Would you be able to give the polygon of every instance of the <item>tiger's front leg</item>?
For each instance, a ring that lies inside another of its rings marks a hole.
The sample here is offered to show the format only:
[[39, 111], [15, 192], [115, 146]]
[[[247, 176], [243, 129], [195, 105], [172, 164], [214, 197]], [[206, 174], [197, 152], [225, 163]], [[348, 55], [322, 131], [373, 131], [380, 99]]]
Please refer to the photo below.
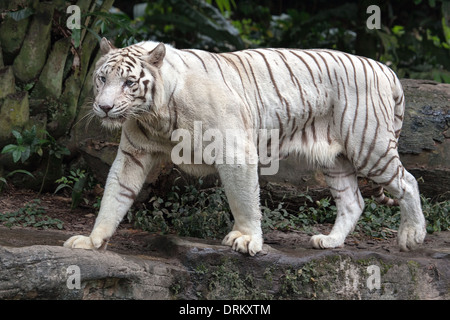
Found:
[[230, 246], [233, 250], [253, 256], [262, 250], [263, 240], [261, 225], [261, 214], [259, 202], [259, 186], [257, 170], [257, 165], [242, 164], [234, 165], [225, 165], [217, 166], [234, 219], [234, 224], [233, 229], [223, 240], [222, 244]]
[[145, 181], [147, 175], [154, 164], [154, 157], [147, 153], [141, 152], [135, 150], [125, 149], [121, 142], [116, 158], [109, 172], [105, 188], [105, 192], [101, 202], [101, 208], [90, 236], [77, 235], [70, 238], [63, 245], [69, 248], [96, 249], [106, 249], [109, 238], [113, 235], [119, 224], [133, 203]]

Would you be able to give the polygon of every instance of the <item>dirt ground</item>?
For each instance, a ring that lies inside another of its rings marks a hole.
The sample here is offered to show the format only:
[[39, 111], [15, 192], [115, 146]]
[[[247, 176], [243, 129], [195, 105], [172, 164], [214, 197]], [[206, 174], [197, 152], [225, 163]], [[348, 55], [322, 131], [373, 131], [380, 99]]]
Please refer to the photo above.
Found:
[[[95, 221], [96, 215], [95, 209], [90, 205], [82, 204], [74, 210], [70, 209], [71, 200], [70, 196], [64, 196], [47, 193], [39, 195], [35, 191], [9, 188], [0, 195], [0, 214], [8, 212], [14, 212], [36, 199], [40, 199], [40, 206], [45, 209], [45, 216], [63, 221], [63, 230], [43, 230], [39, 232], [39, 237], [33, 236], [33, 239], [28, 239], [25, 230], [30, 228], [13, 227], [2, 238], [0, 244], [12, 246], [24, 246], [36, 244], [51, 245], [62, 245], [70, 236], [79, 234], [88, 235], [91, 231]], [[155, 242], [148, 240], [158, 236], [135, 228], [124, 219], [115, 234], [109, 242], [108, 249], [119, 253], [134, 254], [151, 254], [159, 251], [148, 244]], [[283, 232], [275, 230], [265, 234], [265, 244], [278, 249], [290, 251], [299, 248], [309, 248], [309, 239], [313, 233], [301, 232]], [[392, 238], [385, 239], [375, 238], [357, 233], [348, 236], [345, 243], [345, 248], [377, 251], [385, 253], [391, 253], [398, 252], [394, 233]], [[428, 235], [424, 244], [425, 248], [437, 247], [442, 248], [450, 248], [450, 237], [441, 235]], [[314, 231], [326, 234], [331, 230], [332, 224], [314, 225]], [[219, 244], [221, 240], [209, 240], [202, 240], [212, 244]], [[6, 229], [2, 228], [4, 234]]]
[[[70, 209], [71, 203], [71, 199], [69, 196], [57, 195], [50, 193], [44, 193], [40, 195], [36, 192], [31, 190], [17, 189], [8, 188], [0, 196], [0, 214], [10, 212], [14, 212], [37, 199], [40, 200], [39, 206], [45, 209], [45, 215], [53, 219], [60, 219], [63, 223], [63, 227], [61, 230], [55, 229], [41, 230], [42, 237], [35, 239], [27, 239], [25, 235], [29, 234], [20, 230], [31, 229], [31, 227], [12, 226], [10, 235], [17, 235], [17, 237], [13, 236], [8, 239], [8, 244], [12, 246], [19, 246], [32, 245], [31, 241], [37, 241], [33, 244], [50, 245], [62, 245], [70, 236], [80, 234], [87, 235], [90, 233], [95, 222], [96, 214], [95, 209], [90, 205], [81, 204], [74, 210]], [[137, 253], [143, 248], [137, 243], [141, 237], [149, 235], [148, 233], [137, 229], [133, 229], [131, 224], [129, 224], [124, 221], [120, 225], [108, 248], [110, 250], [115, 248], [120, 252]], [[134, 252], [128, 251], [134, 247]]]

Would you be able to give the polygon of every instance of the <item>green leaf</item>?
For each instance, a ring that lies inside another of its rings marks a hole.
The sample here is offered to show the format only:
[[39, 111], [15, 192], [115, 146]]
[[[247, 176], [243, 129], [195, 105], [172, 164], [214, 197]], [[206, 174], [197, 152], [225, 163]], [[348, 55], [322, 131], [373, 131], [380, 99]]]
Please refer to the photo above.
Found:
[[[443, 33], [444, 33], [445, 41], [446, 39], [447, 44], [450, 44], [450, 26], [446, 24], [446, 20], [447, 20], [445, 16], [443, 16], [441, 20]], [[450, 10], [450, 5], [448, 5], [448, 6]], [[450, 17], [450, 12], [449, 15]]]
[[71, 38], [73, 42], [74, 47], [77, 48], [80, 46], [81, 38], [81, 29], [73, 29], [72, 31]]
[[399, 25], [397, 25], [392, 28], [393, 35], [394, 33], [397, 36], [402, 36], [405, 32], [404, 27]]
[[75, 183], [72, 191], [72, 198], [71, 209], [75, 209], [79, 204], [82, 199], [82, 195], [85, 184], [87, 182], [87, 178], [84, 176], [83, 176]]
[[13, 160], [13, 162], [16, 163], [20, 160], [22, 153], [18, 148], [16, 149], [12, 152]]
[[12, 153], [17, 147], [17, 145], [10, 144], [8, 145], [3, 148], [1, 153], [3, 154], [8, 153]]
[[19, 132], [15, 130], [12, 130], [12, 133], [16, 139], [19, 144], [22, 144], [23, 140], [22, 134]]
[[7, 12], [6, 15], [12, 18], [13, 20], [18, 21], [25, 19], [34, 14], [34, 10], [31, 8], [25, 8], [20, 10], [11, 12]]
[[17, 173], [20, 173], [25, 174], [33, 178], [34, 179], [35, 179], [34, 175], [28, 171], [26, 170], [20, 169], [18, 169], [13, 171], [9, 173], [8, 173], [7, 177], [11, 176]]
[[177, 30], [181, 30], [186, 33], [194, 32], [213, 39], [217, 45], [226, 41], [237, 49], [244, 49], [244, 44], [237, 29], [221, 14], [219, 10], [203, 1], [197, 0], [191, 2], [186, 0], [178, 1], [171, 0], [169, 1], [164, 1], [164, 8], [173, 8], [173, 12], [166, 12], [161, 14], [154, 12], [148, 15], [148, 22], [155, 25], [162, 26], [173, 25]]
[[20, 147], [24, 149], [22, 150], [21, 155], [21, 162], [23, 163], [27, 161], [30, 156], [31, 152], [31, 147], [29, 146], [25, 146], [27, 147]]
[[[101, 38], [98, 33], [93, 30], [92, 29], [85, 26], [80, 26], [85, 29], [93, 35], [98, 41], [99, 42], [101, 42]], [[101, 32], [103, 33], [104, 31], [102, 30]]]
[[59, 185], [58, 185], [54, 192], [54, 194], [55, 194], [64, 188], [69, 187], [67, 188], [72, 188], [70, 185], [66, 184], [61, 184]]

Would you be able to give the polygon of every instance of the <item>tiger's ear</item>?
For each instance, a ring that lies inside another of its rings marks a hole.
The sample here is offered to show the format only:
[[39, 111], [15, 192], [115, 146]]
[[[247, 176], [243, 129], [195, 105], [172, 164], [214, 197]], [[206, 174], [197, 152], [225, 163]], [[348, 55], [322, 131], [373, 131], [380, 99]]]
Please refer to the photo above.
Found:
[[162, 67], [163, 62], [166, 52], [165, 46], [163, 43], [159, 43], [153, 50], [149, 52], [148, 56], [145, 57], [145, 60], [150, 64], [158, 68]]
[[104, 37], [101, 39], [100, 46], [100, 47], [102, 54], [107, 54], [110, 50], [115, 49], [117, 48], [111, 44], [111, 42]]

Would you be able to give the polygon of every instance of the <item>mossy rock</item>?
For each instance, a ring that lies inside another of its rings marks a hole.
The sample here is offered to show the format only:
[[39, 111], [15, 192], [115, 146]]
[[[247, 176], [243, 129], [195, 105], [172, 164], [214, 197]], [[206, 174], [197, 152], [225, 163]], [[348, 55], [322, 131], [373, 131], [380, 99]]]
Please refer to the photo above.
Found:
[[191, 299], [286, 300], [322, 299], [341, 300], [401, 300], [446, 298], [448, 294], [442, 286], [441, 282], [446, 276], [442, 273], [441, 278], [439, 272], [446, 272], [445, 263], [438, 258], [435, 265], [422, 263], [415, 257], [409, 258], [398, 255], [352, 250], [319, 251], [300, 249], [292, 255], [270, 249], [266, 255], [254, 259], [215, 249], [198, 249], [188, 253], [184, 263], [190, 267], [190, 279], [175, 279], [172, 288], [176, 299]]
[[399, 152], [403, 154], [419, 154], [425, 151], [433, 151], [437, 149], [437, 144], [443, 144], [447, 138], [446, 131], [448, 128], [447, 121], [448, 123], [450, 108], [448, 102], [450, 95], [450, 87], [446, 84], [442, 84], [427, 80], [408, 80], [404, 79], [401, 81], [404, 88], [406, 103], [405, 118], [399, 142]]
[[0, 68], [3, 67], [4, 67], [3, 56], [3, 52], [1, 46], [1, 41], [0, 43]]
[[18, 53], [20, 49], [27, 32], [28, 26], [31, 18], [28, 18], [17, 21], [7, 16], [6, 16], [3, 21], [0, 27], [0, 37], [1, 47], [3, 52], [5, 56], [5, 60], [12, 60], [14, 56]]
[[65, 81], [65, 88], [59, 100], [52, 106], [54, 110], [51, 116], [51, 122], [49, 125], [49, 131], [52, 136], [56, 139], [68, 133], [71, 127], [76, 116], [78, 105], [78, 98], [80, 93], [82, 80], [77, 76], [73, 74], [70, 78]]
[[37, 10], [33, 17], [31, 24], [22, 46], [18, 55], [14, 60], [13, 66], [14, 68], [14, 73], [17, 79], [23, 82], [28, 82], [38, 77], [39, 74], [45, 64], [50, 43], [50, 37], [52, 22], [54, 8], [51, 3], [39, 3]]
[[20, 92], [8, 95], [3, 101], [2, 105], [0, 107], [0, 146], [10, 139], [12, 129], [17, 128], [21, 128], [28, 122], [29, 118], [29, 107], [28, 92]]
[[4, 99], [7, 95], [15, 93], [15, 80], [12, 68], [8, 66], [0, 69], [0, 99]]
[[70, 38], [64, 38], [55, 43], [44, 67], [41, 73], [38, 81], [32, 93], [33, 98], [45, 98], [49, 97], [58, 98], [61, 94], [63, 82], [63, 77], [64, 69], [70, 44]]

